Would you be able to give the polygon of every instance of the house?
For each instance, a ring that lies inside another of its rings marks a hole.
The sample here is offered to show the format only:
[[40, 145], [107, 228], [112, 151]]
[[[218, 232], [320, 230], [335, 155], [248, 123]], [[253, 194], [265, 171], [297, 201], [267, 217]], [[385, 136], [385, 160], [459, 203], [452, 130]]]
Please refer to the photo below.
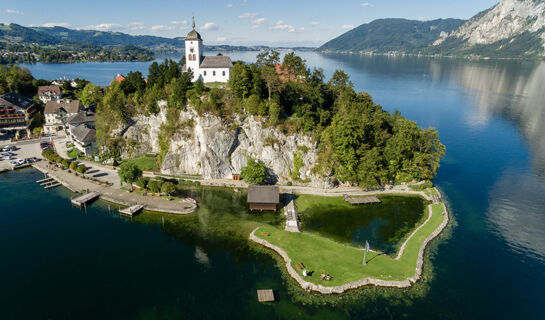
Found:
[[76, 114], [71, 116], [68, 118], [66, 123], [68, 126], [68, 132], [70, 133], [71, 130], [80, 125], [86, 125], [90, 127], [94, 128], [94, 124], [96, 119], [96, 112], [92, 109], [89, 108], [82, 110]]
[[187, 35], [185, 39], [185, 56], [186, 62], [183, 68], [183, 72], [193, 71], [193, 76], [192, 81], [198, 81], [200, 78], [204, 82], [229, 82], [230, 71], [233, 66], [233, 64], [230, 57], [219, 54], [216, 56], [203, 56], [203, 41], [201, 36], [195, 29], [195, 22], [193, 18], [192, 29]]
[[248, 196], [247, 200], [251, 211], [257, 210], [264, 211], [276, 211], [278, 207], [279, 201], [279, 188], [276, 186], [271, 186], [253, 185], [248, 187]]
[[86, 156], [89, 156], [94, 153], [98, 152], [98, 149], [96, 145], [96, 130], [92, 127], [91, 127], [86, 124], [82, 124], [73, 128], [70, 132], [70, 138], [76, 148]]
[[61, 89], [59, 86], [42, 86], [38, 88], [38, 96], [40, 100], [44, 103], [46, 103], [49, 101], [56, 101], [61, 99], [62, 98], [62, 94]]
[[125, 81], [125, 77], [123, 75], [118, 73], [114, 79], [110, 84], [114, 84], [112, 83], [117, 82], [119, 83], [123, 81], [124, 79]]
[[66, 100], [48, 101], [45, 106], [44, 113], [45, 118], [44, 133], [54, 133], [61, 130], [64, 130], [66, 125], [67, 120], [72, 116], [78, 114], [82, 109], [82, 103], [78, 100], [70, 100]]
[[33, 100], [13, 92], [0, 96], [0, 128], [5, 129], [19, 130], [24, 129], [28, 130], [31, 121], [34, 114], [37, 109], [37, 107]]

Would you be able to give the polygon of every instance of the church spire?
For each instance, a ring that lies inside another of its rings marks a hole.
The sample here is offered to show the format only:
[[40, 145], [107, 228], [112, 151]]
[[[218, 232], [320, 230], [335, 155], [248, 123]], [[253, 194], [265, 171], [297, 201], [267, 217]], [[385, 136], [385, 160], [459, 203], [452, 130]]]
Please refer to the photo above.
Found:
[[192, 28], [194, 31], [195, 27], [195, 20], [193, 15], [192, 22]]

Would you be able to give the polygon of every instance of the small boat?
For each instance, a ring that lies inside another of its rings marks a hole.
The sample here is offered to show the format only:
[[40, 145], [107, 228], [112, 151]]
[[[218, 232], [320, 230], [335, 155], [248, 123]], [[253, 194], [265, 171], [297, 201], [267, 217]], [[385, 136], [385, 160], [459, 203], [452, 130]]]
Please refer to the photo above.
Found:
[[184, 199], [188, 202], [192, 203], [196, 205], [197, 203], [198, 202], [194, 199], [190, 197], [187, 197]]

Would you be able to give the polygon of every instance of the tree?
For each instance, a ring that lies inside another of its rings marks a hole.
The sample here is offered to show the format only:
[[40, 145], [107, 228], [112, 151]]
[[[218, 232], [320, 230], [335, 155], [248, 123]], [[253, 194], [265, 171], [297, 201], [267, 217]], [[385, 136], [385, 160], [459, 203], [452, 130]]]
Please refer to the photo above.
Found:
[[153, 193], [157, 193], [161, 190], [162, 184], [162, 182], [157, 180], [150, 180], [148, 183], [148, 189]]
[[280, 53], [274, 50], [269, 50], [259, 53], [256, 58], [256, 63], [258, 66], [273, 65], [278, 64], [280, 61]]
[[305, 60], [298, 56], [293, 52], [292, 52], [285, 55], [283, 59], [282, 66], [283, 71], [287, 74], [289, 79], [293, 81], [302, 79], [306, 79], [308, 77], [308, 73]]
[[166, 193], [169, 197], [170, 199], [170, 195], [175, 192], [176, 192], [176, 188], [174, 184], [174, 183], [167, 181], [166, 183], [165, 181], [161, 187], [161, 192]]
[[120, 167], [118, 174], [122, 183], [124, 182], [130, 184], [132, 190], [132, 183], [136, 181], [139, 177], [142, 177], [142, 171], [132, 162], [124, 162]]
[[103, 96], [101, 89], [99, 87], [92, 83], [88, 83], [81, 91], [79, 97], [79, 98], [84, 106], [96, 106], [102, 100]]
[[241, 173], [240, 175], [243, 180], [250, 184], [261, 184], [264, 182], [266, 175], [266, 169], [265, 165], [261, 162], [257, 160], [251, 159], [253, 158], [248, 158], [246, 166], [241, 169]]
[[275, 92], [280, 88], [281, 84], [282, 84], [276, 71], [276, 69], [274, 65], [266, 65], [261, 67], [261, 75], [266, 85], [268, 93], [268, 100], [270, 103], [273, 92]]
[[230, 72], [230, 77], [229, 81], [230, 87], [234, 95], [239, 99], [246, 98], [249, 96], [252, 89], [251, 75], [246, 64], [242, 62], [236, 63], [233, 67]]

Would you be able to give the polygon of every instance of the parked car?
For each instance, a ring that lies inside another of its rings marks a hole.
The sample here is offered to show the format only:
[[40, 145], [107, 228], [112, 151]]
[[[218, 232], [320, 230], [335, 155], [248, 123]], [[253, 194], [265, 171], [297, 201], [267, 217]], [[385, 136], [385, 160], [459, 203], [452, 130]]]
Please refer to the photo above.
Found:
[[22, 165], [26, 163], [26, 160], [22, 159], [17, 159], [14, 161], [18, 163], [18, 165]]
[[51, 143], [43, 141], [40, 144], [41, 149], [44, 150], [50, 147], [51, 147]]
[[14, 167], [18, 166], [19, 165], [17, 161], [11, 161], [10, 164], [11, 165]]
[[27, 163], [34, 163], [40, 161], [41, 159], [35, 157], [31, 157], [26, 159]]
[[10, 157], [16, 155], [11, 152], [5, 152], [1, 154], [3, 155], [1, 156]]
[[9, 146], [4, 146], [2, 149], [2, 151], [6, 152], [11, 151], [17, 150], [16, 149], [16, 147], [15, 146], [7, 145]]

